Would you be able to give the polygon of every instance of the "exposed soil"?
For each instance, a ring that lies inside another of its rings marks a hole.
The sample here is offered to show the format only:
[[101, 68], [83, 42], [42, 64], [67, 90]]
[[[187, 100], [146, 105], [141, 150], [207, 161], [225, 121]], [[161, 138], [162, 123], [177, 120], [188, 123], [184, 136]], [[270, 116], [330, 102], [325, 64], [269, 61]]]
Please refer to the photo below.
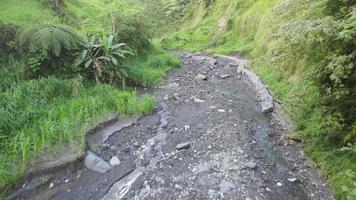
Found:
[[[276, 110], [268, 114], [262, 112], [256, 92], [244, 75], [237, 74], [236, 67], [224, 60], [205, 55], [185, 53], [180, 53], [182, 68], [174, 70], [169, 74], [164, 86], [157, 87], [154, 92], [158, 101], [157, 111], [150, 115], [140, 117], [134, 124], [124, 128], [115, 122], [97, 131], [91, 138], [96, 138], [104, 129], [112, 132], [105, 141], [101, 140], [90, 150], [108, 162], [115, 155], [122, 162], [103, 175], [85, 168], [81, 162], [73, 164], [44, 177], [34, 178], [28, 181], [24, 186], [35, 185], [33, 189], [13, 195], [11, 199], [37, 199], [78, 200], [100, 199], [105, 200], [130, 199], [269, 199], [276, 200], [280, 199], [293, 200], [316, 199], [325, 200], [332, 199], [332, 190], [310, 165], [296, 143], [287, 145], [279, 139], [287, 130], [286, 124], [282, 123]], [[36, 185], [37, 182], [46, 183]]]

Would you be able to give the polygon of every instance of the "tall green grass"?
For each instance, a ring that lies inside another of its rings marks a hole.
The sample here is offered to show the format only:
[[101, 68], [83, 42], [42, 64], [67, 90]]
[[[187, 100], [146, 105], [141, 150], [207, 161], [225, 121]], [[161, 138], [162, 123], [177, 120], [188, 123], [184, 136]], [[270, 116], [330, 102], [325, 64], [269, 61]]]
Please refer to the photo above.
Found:
[[126, 61], [125, 65], [127, 66], [128, 72], [128, 76], [131, 81], [146, 86], [151, 86], [159, 83], [167, 71], [180, 65], [180, 62], [177, 56], [172, 55], [157, 49], [152, 50], [146, 55], [138, 57], [133, 57]]
[[52, 77], [35, 80], [21, 81], [15, 84], [9, 89], [0, 93], [0, 115], [4, 117], [0, 117], [0, 188], [5, 192], [30, 166], [35, 164], [38, 159], [45, 160], [52, 158], [57, 153], [63, 153], [63, 151], [81, 152], [84, 148], [84, 141], [86, 130], [89, 124], [112, 112], [116, 112], [123, 116], [153, 112], [155, 105], [154, 97], [147, 96], [142, 99], [137, 99], [135, 92], [129, 91], [121, 91], [112, 86], [106, 85], [100, 85], [82, 84], [80, 79], [60, 79]]
[[40, 0], [9, 0], [11, 1], [5, 0], [0, 0], [0, 21], [15, 24], [19, 26], [27, 26], [31, 24], [41, 24], [54, 23], [58, 23], [61, 21], [50, 8], [43, 6]]

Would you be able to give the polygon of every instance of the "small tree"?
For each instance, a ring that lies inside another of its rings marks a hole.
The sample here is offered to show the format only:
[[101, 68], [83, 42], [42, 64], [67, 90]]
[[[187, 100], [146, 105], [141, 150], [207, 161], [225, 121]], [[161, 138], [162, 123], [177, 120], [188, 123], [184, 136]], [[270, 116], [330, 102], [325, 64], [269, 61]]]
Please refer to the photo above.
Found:
[[[125, 87], [125, 80], [127, 76], [127, 72], [124, 66], [120, 64], [120, 60], [124, 58], [128, 54], [134, 54], [130, 51], [123, 48], [127, 45], [124, 43], [117, 43], [113, 35], [108, 36], [104, 35], [99, 40], [95, 35], [89, 39], [88, 36], [84, 36], [83, 42], [81, 44], [83, 49], [75, 61], [75, 67], [83, 66], [86, 71], [90, 73], [94, 72], [94, 74], [97, 84], [106, 79], [111, 83], [115, 80], [113, 79], [117, 78], [122, 81], [122, 86]], [[107, 74], [109, 77], [103, 75]]]

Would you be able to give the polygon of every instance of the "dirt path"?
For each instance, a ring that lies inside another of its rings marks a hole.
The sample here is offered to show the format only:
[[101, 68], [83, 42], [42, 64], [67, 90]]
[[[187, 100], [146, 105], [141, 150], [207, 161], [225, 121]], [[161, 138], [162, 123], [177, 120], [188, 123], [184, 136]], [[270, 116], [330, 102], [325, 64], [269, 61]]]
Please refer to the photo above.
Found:
[[279, 139], [285, 129], [273, 115], [263, 113], [253, 88], [244, 75], [237, 75], [236, 66], [230, 66], [228, 61], [198, 54], [181, 53], [183, 67], [171, 72], [165, 86], [156, 88], [155, 93], [158, 99], [158, 110], [153, 114], [139, 118], [134, 125], [124, 128], [116, 122], [97, 131], [97, 135], [109, 130], [112, 134], [106, 142], [96, 145], [93, 151], [108, 163], [115, 155], [121, 162], [104, 175], [87, 169], [80, 163], [54, 173], [48, 183], [54, 183], [51, 189], [46, 186], [38, 189], [35, 193], [25, 197], [31, 199], [82, 200], [97, 199], [106, 200], [129, 199], [252, 199], [284, 199], [288, 200], [299, 199], [318, 199], [323, 200], [332, 199], [331, 190], [314, 170], [308, 166], [306, 160], [297, 145], [284, 146]]

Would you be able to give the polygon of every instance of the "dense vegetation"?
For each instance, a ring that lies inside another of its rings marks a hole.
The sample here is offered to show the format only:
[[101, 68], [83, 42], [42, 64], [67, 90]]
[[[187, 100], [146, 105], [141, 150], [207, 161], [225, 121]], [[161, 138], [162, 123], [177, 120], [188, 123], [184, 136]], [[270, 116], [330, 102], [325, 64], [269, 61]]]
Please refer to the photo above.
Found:
[[169, 49], [180, 49], [185, 48], [194, 51], [203, 51], [226, 54], [241, 52], [249, 56], [253, 62], [253, 67], [270, 86], [283, 103], [286, 110], [294, 120], [295, 126], [294, 135], [305, 142], [305, 150], [314, 161], [335, 188], [337, 199], [356, 199], [356, 193], [356, 88], [355, 49], [356, 35], [356, 12], [355, 1], [349, 0], [217, 0], [213, 1], [192, 1], [179, 10], [186, 18], [181, 18], [176, 22], [185, 24], [176, 32], [165, 36], [162, 40], [162, 46]]
[[168, 69], [179, 65], [178, 59], [153, 46], [150, 41], [153, 31], [149, 26], [150, 20], [144, 20], [143, 10], [138, 3], [119, 0], [111, 1], [87, 0], [30, 0], [26, 1], [18, 0], [0, 0], [0, 116], [0, 184], [0, 195], [12, 187], [16, 180], [40, 160], [45, 161], [65, 152], [82, 152], [84, 148], [84, 136], [89, 125], [107, 115], [114, 112], [118, 113], [123, 117], [136, 114], [142, 114], [152, 112], [155, 106], [155, 101], [153, 97], [148, 95], [138, 97], [133, 86], [149, 86], [158, 83], [160, 79]]

